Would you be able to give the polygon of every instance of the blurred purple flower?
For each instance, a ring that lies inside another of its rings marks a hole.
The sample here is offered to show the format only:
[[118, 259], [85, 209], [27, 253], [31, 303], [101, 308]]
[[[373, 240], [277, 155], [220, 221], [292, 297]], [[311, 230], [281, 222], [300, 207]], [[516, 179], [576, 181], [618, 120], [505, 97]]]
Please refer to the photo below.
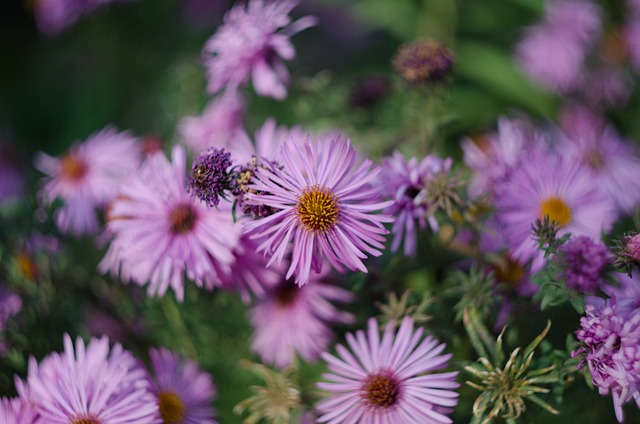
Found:
[[429, 184], [438, 174], [447, 174], [451, 171], [452, 159], [443, 159], [434, 155], [428, 155], [420, 161], [415, 157], [406, 160], [401, 153], [396, 151], [393, 155], [384, 159], [381, 172], [378, 179], [383, 197], [394, 200], [393, 204], [385, 209], [385, 213], [393, 216], [395, 220], [392, 229], [393, 236], [392, 251], [397, 252], [404, 238], [404, 254], [411, 257], [416, 253], [418, 231], [424, 230], [428, 221], [430, 227], [434, 232], [438, 231], [439, 225], [435, 217], [432, 213], [432, 206], [425, 200], [423, 195]]
[[597, 38], [601, 25], [600, 8], [589, 0], [552, 0], [547, 3], [546, 14], [543, 21], [527, 29], [523, 39], [517, 44], [516, 51], [517, 59], [520, 66], [533, 80], [545, 87], [555, 91], [566, 92], [575, 88], [580, 80], [583, 64], [588, 50]]
[[362, 261], [368, 255], [379, 256], [387, 232], [382, 223], [393, 221], [389, 216], [374, 213], [389, 206], [393, 202], [379, 202], [378, 189], [369, 185], [381, 168], [370, 171], [372, 162], [366, 159], [358, 167], [356, 153], [348, 139], [339, 136], [320, 138], [301, 146], [294, 142], [285, 143], [282, 148], [282, 169], [267, 161], [267, 167], [256, 170], [254, 183], [248, 187], [261, 193], [256, 195], [249, 193], [247, 204], [268, 205], [278, 211], [265, 218], [245, 223], [245, 227], [252, 237], [260, 240], [258, 250], [272, 256], [267, 264], [282, 263], [292, 241], [292, 253], [291, 264], [286, 275], [287, 279], [294, 275], [296, 283], [301, 286], [310, 280], [312, 271], [319, 272], [325, 259], [336, 269], [342, 272], [345, 268], [368, 272]]
[[316, 361], [322, 351], [326, 350], [333, 336], [330, 326], [335, 323], [348, 324], [354, 321], [353, 314], [339, 311], [332, 302], [347, 303], [353, 301], [354, 295], [349, 291], [321, 282], [328, 276], [328, 266], [326, 272], [314, 275], [309, 284], [299, 287], [291, 280], [283, 279], [263, 296], [258, 299], [250, 311], [251, 321], [254, 328], [254, 333], [251, 343], [251, 349], [259, 355], [262, 361], [272, 364], [280, 368], [285, 368], [293, 364], [296, 354], [304, 361]]
[[22, 301], [19, 295], [16, 294], [9, 290], [4, 284], [0, 282], [0, 332], [4, 331], [6, 327], [6, 324], [11, 317], [19, 313], [22, 309]]
[[32, 424], [36, 423], [37, 415], [34, 409], [29, 402], [19, 398], [0, 398], [0, 422], [4, 424]]
[[274, 98], [280, 100], [286, 98], [289, 73], [283, 62], [295, 58], [295, 50], [289, 39], [292, 35], [316, 24], [316, 18], [308, 16], [292, 23], [289, 14], [297, 4], [298, 0], [249, 0], [247, 4], [237, 4], [224, 16], [224, 22], [206, 43], [203, 50], [204, 61], [208, 72], [208, 92], [212, 94], [225, 87], [232, 91], [252, 78], [254, 87], [257, 94]]
[[628, 23], [625, 30], [625, 40], [630, 56], [632, 64], [637, 72], [640, 72], [640, 5], [633, 16], [633, 18]]
[[612, 256], [607, 247], [600, 243], [596, 243], [589, 237], [583, 235], [571, 237], [568, 242], [561, 246], [560, 251], [560, 262], [562, 266], [561, 276], [565, 279], [567, 286], [584, 294], [596, 294], [597, 291], [606, 284], [604, 277], [605, 272], [611, 264]]
[[209, 208], [186, 192], [186, 159], [184, 149], [180, 146], [174, 146], [171, 163], [161, 152], [148, 157], [140, 168], [122, 188], [109, 213], [107, 232], [114, 239], [99, 267], [101, 272], [120, 276], [124, 281], [131, 280], [140, 285], [148, 284], [148, 294], [163, 296], [171, 285], [179, 301], [184, 300], [184, 274], [199, 286], [213, 287], [219, 285], [219, 273], [228, 273], [234, 259], [232, 251], [237, 244], [241, 233], [240, 226], [233, 223], [231, 214], [214, 208]]
[[544, 262], [543, 252], [538, 249], [532, 230], [532, 224], [548, 215], [550, 221], [555, 221], [560, 228], [558, 236], [568, 233], [598, 238], [603, 230], [608, 231], [617, 217], [613, 203], [599, 189], [597, 180], [577, 160], [569, 161], [548, 153], [528, 156], [528, 161], [513, 172], [510, 179], [496, 197], [495, 203], [498, 223], [509, 229], [505, 236], [506, 241], [515, 259], [522, 263], [533, 260], [532, 269], [539, 270]]
[[317, 422], [335, 424], [357, 422], [361, 424], [388, 423], [449, 423], [453, 421], [445, 415], [458, 403], [458, 394], [453, 390], [460, 386], [455, 380], [458, 372], [432, 373], [447, 366], [452, 354], [441, 355], [446, 346], [430, 336], [422, 340], [423, 328], [414, 329], [414, 324], [411, 318], [405, 316], [396, 334], [394, 325], [388, 325], [381, 339], [378, 325], [374, 317], [368, 320], [368, 332], [359, 331], [354, 335], [348, 332], [346, 339], [351, 352], [341, 345], [336, 347], [339, 358], [323, 352], [322, 357], [328, 364], [329, 373], [322, 375], [328, 382], [317, 383], [318, 387], [332, 393], [329, 397], [318, 404], [317, 408], [321, 414]]
[[103, 423], [162, 424], [161, 420], [157, 418], [158, 410], [155, 397], [150, 390], [147, 373], [130, 353], [117, 344], [110, 349], [108, 338], [91, 339], [87, 347], [79, 337], [74, 345], [71, 338], [64, 334], [64, 353], [51, 353], [38, 364], [34, 358], [30, 359], [26, 383], [17, 380], [16, 385], [21, 397], [34, 405], [44, 424], [96, 424]]
[[35, 166], [49, 177], [44, 178], [44, 184], [39, 194], [47, 201], [52, 202], [59, 197], [64, 203], [55, 214], [55, 223], [61, 231], [76, 236], [87, 234], [95, 234], [100, 227], [96, 209], [104, 207], [114, 199], [120, 183], [126, 174], [136, 169], [142, 158], [142, 144], [128, 132], [119, 132], [111, 126], [93, 134], [83, 143], [74, 144], [64, 156], [55, 158], [41, 152], [35, 157]]
[[183, 117], [178, 124], [178, 131], [184, 142], [192, 151], [197, 153], [211, 147], [224, 148], [228, 149], [235, 144], [235, 139], [241, 136], [243, 132], [243, 118], [245, 107], [244, 99], [236, 91], [230, 91], [210, 101], [201, 115]]
[[581, 358], [579, 369], [586, 364], [592, 377], [592, 382], [598, 389], [601, 395], [612, 395], [615, 413], [619, 422], [623, 421], [623, 405], [633, 398], [640, 409], [640, 309], [627, 301], [615, 302], [591, 297], [589, 302], [585, 305], [585, 316], [580, 319], [581, 329], [577, 331], [577, 338], [581, 342], [580, 346], [576, 351], [572, 352], [572, 356]]
[[195, 361], [182, 359], [176, 354], [164, 348], [151, 349], [149, 353], [152, 367], [151, 389], [155, 396], [159, 407], [159, 415], [165, 424], [217, 424], [212, 403], [216, 395], [216, 389], [209, 374], [200, 370], [199, 366]]
[[47, 36], [53, 36], [63, 31], [74, 24], [83, 17], [89, 15], [98, 9], [110, 3], [136, 1], [134, 0], [35, 0], [35, 14], [36, 22], [40, 31]]

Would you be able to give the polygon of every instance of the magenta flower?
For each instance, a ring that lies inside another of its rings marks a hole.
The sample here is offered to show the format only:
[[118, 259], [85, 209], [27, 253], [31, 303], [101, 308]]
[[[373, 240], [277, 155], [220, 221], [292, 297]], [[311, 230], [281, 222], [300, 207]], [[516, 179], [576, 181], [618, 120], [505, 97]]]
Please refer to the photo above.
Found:
[[617, 302], [607, 301], [597, 298], [590, 298], [591, 302], [585, 306], [585, 316], [580, 319], [581, 329], [577, 331], [577, 338], [582, 344], [576, 351], [572, 352], [572, 356], [581, 358], [580, 369], [586, 364], [592, 377], [592, 382], [598, 389], [601, 395], [612, 395], [616, 417], [619, 422], [623, 421], [623, 405], [633, 399], [640, 409], [640, 330], [640, 310], [633, 302], [625, 301]]
[[155, 398], [150, 390], [147, 374], [136, 359], [118, 343], [109, 349], [109, 340], [105, 337], [98, 339], [93, 338], [86, 347], [82, 339], [78, 338], [74, 346], [70, 336], [64, 335], [64, 353], [52, 353], [38, 363], [31, 357], [26, 384], [17, 380], [16, 385], [22, 398], [34, 404], [43, 423], [52, 424], [101, 424], [116, 423], [139, 424], [161, 424], [161, 420], [157, 419], [158, 409]]
[[159, 414], [165, 424], [217, 424], [212, 403], [216, 395], [216, 389], [209, 374], [202, 372], [196, 362], [182, 359], [176, 354], [164, 348], [159, 349], [153, 349], [149, 352], [154, 376], [151, 381], [152, 391], [157, 399]]
[[339, 311], [331, 302], [349, 303], [354, 299], [353, 294], [343, 289], [323, 283], [322, 280], [326, 278], [328, 271], [314, 276], [308, 285], [298, 287], [292, 280], [283, 280], [278, 284], [270, 288], [264, 296], [258, 299], [255, 306], [250, 309], [251, 321], [255, 331], [251, 343], [251, 349], [258, 354], [263, 362], [271, 363], [280, 368], [285, 368], [293, 363], [296, 355], [306, 361], [314, 361], [318, 359], [321, 352], [325, 350], [333, 337], [330, 325], [334, 323], [348, 324], [354, 321], [353, 314]]
[[544, 147], [544, 140], [542, 134], [530, 128], [525, 122], [501, 118], [498, 122], [498, 131], [483, 138], [480, 144], [468, 138], [461, 143], [464, 154], [464, 163], [474, 172], [469, 187], [469, 192], [474, 198], [487, 194], [494, 194], [500, 191], [501, 187], [509, 178], [512, 172], [524, 162], [532, 152], [542, 151]]
[[19, 398], [0, 398], [0, 422], [4, 424], [34, 424], [36, 421], [37, 415], [33, 407], [27, 402]]
[[433, 372], [447, 367], [451, 354], [441, 354], [446, 346], [429, 336], [422, 340], [423, 328], [414, 329], [414, 324], [411, 318], [405, 316], [396, 334], [393, 325], [387, 326], [381, 341], [377, 322], [372, 317], [368, 322], [368, 332], [359, 331], [354, 335], [350, 333], [346, 336], [351, 352], [341, 345], [336, 346], [338, 358], [323, 352], [322, 358], [328, 362], [329, 373], [322, 375], [328, 382], [317, 383], [318, 387], [332, 393], [329, 397], [318, 404], [317, 408], [322, 414], [317, 422], [334, 424], [347, 423], [373, 424], [378, 423], [407, 423], [424, 424], [453, 422], [445, 414], [457, 404], [458, 394], [453, 390], [460, 386], [455, 380], [458, 372], [437, 373]]
[[537, 271], [544, 262], [542, 251], [538, 250], [531, 228], [537, 219], [543, 219], [546, 215], [560, 227], [558, 236], [571, 232], [574, 236], [583, 235], [599, 239], [601, 231], [608, 231], [616, 217], [613, 203], [598, 188], [598, 183], [578, 161], [570, 162], [556, 156], [539, 154], [530, 156], [529, 161], [513, 172], [509, 181], [496, 197], [495, 202], [498, 223], [509, 229], [505, 234], [505, 239], [515, 259], [522, 264], [533, 258], [532, 271]]
[[202, 115], [182, 117], [178, 125], [178, 131], [185, 144], [194, 152], [198, 153], [211, 147], [224, 148], [228, 149], [235, 144], [235, 139], [243, 135], [243, 125], [242, 121], [245, 107], [244, 99], [236, 91], [229, 91], [210, 101]]
[[225, 87], [233, 92], [238, 86], [246, 83], [251, 76], [256, 93], [280, 100], [286, 98], [289, 73], [283, 62], [291, 60], [295, 57], [295, 50], [289, 39], [294, 34], [316, 24], [315, 17], [305, 17], [292, 23], [288, 14], [298, 4], [297, 0], [249, 0], [247, 5], [241, 4], [235, 6], [224, 16], [224, 22], [213, 36], [206, 42], [203, 52], [205, 63], [208, 73], [208, 92], [212, 94]]
[[394, 203], [384, 211], [395, 218], [392, 229], [393, 239], [391, 248], [393, 252], [397, 252], [404, 239], [404, 255], [409, 256], [415, 255], [417, 244], [417, 232], [425, 229], [427, 222], [433, 231], [438, 231], [439, 225], [433, 213], [432, 215], [432, 206], [424, 198], [424, 193], [430, 183], [438, 174], [448, 174], [451, 169], [452, 162], [450, 158], [446, 160], [433, 155], [428, 155], [419, 162], [417, 158], [413, 157], [407, 161], [400, 152], [395, 152], [392, 156], [385, 158], [382, 167], [382, 171], [379, 177], [380, 186], [384, 197], [393, 199]]
[[110, 271], [114, 275], [119, 275], [125, 281], [131, 280], [140, 285], [148, 285], [148, 294], [163, 296], [170, 285], [180, 302], [184, 297], [184, 281], [185, 275], [199, 286], [209, 288], [219, 285], [219, 274], [229, 272], [234, 259], [232, 251], [238, 242], [241, 232], [240, 224], [234, 224], [230, 213], [214, 208], [209, 208], [186, 192], [186, 161], [184, 149], [180, 146], [174, 146], [171, 163], [161, 152], [148, 157], [139, 170], [122, 189], [110, 208], [107, 232], [114, 238], [98, 269], [104, 273]]
[[393, 204], [378, 201], [377, 188], [368, 184], [379, 173], [380, 167], [370, 171], [372, 161], [364, 160], [356, 169], [357, 156], [348, 139], [339, 136], [334, 139], [317, 139], [302, 146], [287, 142], [282, 148], [282, 169], [265, 160], [267, 167], [256, 169], [254, 182], [249, 188], [265, 194], [249, 195], [247, 203], [272, 207], [277, 211], [268, 217], [245, 223], [245, 227], [260, 243], [257, 249], [271, 255], [268, 266], [274, 263], [280, 264], [292, 246], [291, 262], [285, 278], [295, 275], [297, 285], [305, 285], [311, 279], [311, 270], [319, 272], [325, 258], [334, 268], [342, 272], [346, 268], [368, 272], [362, 261], [368, 255], [379, 256], [383, 247], [384, 235], [388, 233], [382, 223], [391, 221], [390, 217], [373, 213]]
[[585, 129], [574, 129], [579, 134], [570, 138], [560, 145], [561, 152], [568, 162], [579, 162], [591, 173], [590, 179], [597, 182], [598, 186], [610, 197], [620, 211], [628, 213], [640, 202], [640, 158], [637, 154], [632, 143], [622, 139], [613, 128], [596, 125], [602, 120], [596, 119], [587, 125], [579, 125]]
[[523, 39], [519, 43], [516, 48], [516, 54], [520, 67], [535, 81], [545, 87], [554, 91], [565, 92], [576, 88], [580, 80], [583, 66], [588, 50], [597, 38], [601, 25], [600, 8], [589, 0], [552, 0], [547, 3], [546, 15], [543, 21], [532, 27], [528, 28]]
[[560, 263], [563, 265], [561, 275], [565, 280], [568, 287], [583, 293], [590, 294], [595, 294], [602, 287], [606, 284], [604, 275], [611, 263], [612, 256], [606, 246], [600, 243], [596, 243], [589, 237], [583, 235], [579, 236], [571, 237], [568, 242], [561, 246], [560, 251]]
[[86, 234], [95, 234], [100, 227], [96, 210], [104, 207], [115, 198], [121, 180], [127, 173], [136, 169], [142, 158], [142, 144], [128, 132], [118, 133], [114, 127], [108, 127], [93, 134], [83, 143], [73, 145], [67, 153], [59, 159], [40, 152], [34, 162], [39, 170], [48, 175], [40, 192], [46, 201], [51, 202], [60, 197], [64, 203], [55, 215], [56, 224], [62, 232], [80, 236]]

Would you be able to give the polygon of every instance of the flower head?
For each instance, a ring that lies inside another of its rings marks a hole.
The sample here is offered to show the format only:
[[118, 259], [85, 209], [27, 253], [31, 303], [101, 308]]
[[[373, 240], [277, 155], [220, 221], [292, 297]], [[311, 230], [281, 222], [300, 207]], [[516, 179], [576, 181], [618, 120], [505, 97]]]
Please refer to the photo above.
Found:
[[234, 260], [233, 249], [238, 243], [241, 231], [240, 226], [233, 223], [231, 214], [220, 209], [209, 208], [188, 194], [186, 188], [186, 161], [184, 149], [177, 145], [173, 150], [172, 163], [161, 153], [154, 154], [146, 159], [138, 173], [134, 174], [127, 185], [123, 186], [117, 199], [113, 202], [109, 215], [107, 230], [113, 239], [105, 257], [99, 266], [102, 273], [109, 271], [126, 281], [131, 280], [140, 285], [148, 285], [148, 294], [163, 296], [170, 285], [179, 300], [183, 300], [185, 275], [200, 287], [212, 288], [219, 285], [219, 274], [228, 273]]
[[354, 335], [349, 332], [346, 336], [350, 351], [340, 344], [336, 348], [339, 358], [326, 353], [321, 356], [328, 362], [329, 372], [322, 377], [330, 382], [318, 382], [318, 387], [332, 393], [329, 397], [318, 404], [317, 408], [321, 414], [317, 422], [334, 424], [352, 422], [371, 424], [380, 422], [399, 423], [448, 423], [453, 422], [444, 414], [457, 404], [458, 394], [453, 390], [460, 386], [455, 380], [458, 372], [433, 373], [448, 366], [451, 354], [442, 354], [446, 344], [441, 344], [430, 336], [423, 339], [423, 328], [415, 330], [412, 318], [405, 317], [396, 333], [395, 326], [387, 326], [381, 339], [378, 324], [374, 318], [369, 319], [367, 333], [359, 331]]
[[599, 190], [595, 181], [580, 163], [567, 161], [554, 155], [531, 155], [529, 161], [513, 172], [510, 180], [496, 198], [497, 219], [499, 224], [510, 229], [505, 235], [506, 242], [515, 259], [522, 263], [533, 259], [532, 272], [538, 271], [544, 261], [542, 251], [538, 250], [531, 229], [534, 223], [547, 217], [559, 227], [558, 234], [586, 235], [595, 238], [599, 237], [602, 230], [608, 231], [616, 217], [612, 202]]
[[108, 127], [93, 134], [83, 143], [73, 145], [68, 152], [58, 159], [43, 153], [37, 155], [35, 160], [37, 169], [48, 175], [40, 192], [48, 202], [52, 202], [57, 198], [63, 199], [64, 205], [56, 212], [55, 220], [59, 230], [77, 236], [97, 233], [99, 225], [96, 209], [104, 207], [115, 198], [120, 183], [125, 175], [136, 169], [142, 158], [142, 144], [128, 132], [118, 133], [114, 127]]
[[0, 421], [4, 424], [35, 424], [37, 415], [32, 405], [28, 402], [20, 398], [0, 398]]
[[157, 418], [158, 408], [155, 398], [150, 390], [146, 372], [135, 358], [119, 344], [109, 347], [109, 340], [105, 337], [91, 340], [87, 346], [79, 337], [74, 345], [70, 337], [64, 335], [64, 353], [52, 353], [38, 363], [31, 357], [26, 383], [16, 382], [21, 397], [34, 404], [37, 411], [43, 421], [49, 424], [106, 424], [114, 422], [137, 424], [162, 424]]
[[295, 58], [295, 50], [289, 39], [294, 34], [315, 24], [316, 20], [312, 17], [306, 17], [292, 23], [288, 13], [297, 5], [297, 0], [249, 0], [247, 4], [236, 5], [225, 15], [223, 24], [213, 36], [206, 42], [203, 52], [205, 63], [208, 73], [208, 92], [212, 94], [224, 87], [232, 91], [252, 78], [255, 91], [260, 95], [271, 97], [280, 100], [286, 98], [289, 74], [283, 62]]
[[595, 294], [600, 287], [605, 283], [603, 275], [611, 263], [611, 255], [608, 249], [604, 245], [594, 242], [590, 237], [584, 236], [576, 236], [570, 238], [568, 242], [561, 246], [560, 250], [561, 252], [560, 260], [563, 265], [562, 277], [566, 280], [566, 284], [571, 288], [583, 293], [590, 294]]
[[338, 136], [337, 138], [317, 139], [302, 146], [295, 143], [286, 143], [282, 148], [282, 169], [267, 161], [267, 167], [257, 169], [254, 175], [256, 182], [248, 187], [262, 194], [248, 196], [247, 203], [272, 207], [278, 211], [267, 217], [246, 223], [245, 227], [260, 243], [258, 250], [272, 255], [267, 265], [282, 262], [292, 243], [291, 263], [285, 278], [295, 275], [297, 285], [305, 285], [311, 279], [311, 269], [319, 273], [324, 259], [341, 272], [345, 268], [368, 272], [362, 261], [366, 254], [378, 256], [383, 248], [384, 234], [388, 233], [382, 223], [392, 220], [386, 216], [373, 213], [388, 206], [393, 202], [378, 202], [377, 197], [377, 188], [368, 185], [380, 170], [370, 171], [371, 162], [366, 160], [356, 167], [357, 156], [348, 139]]
[[640, 407], [640, 334], [640, 311], [634, 301], [607, 301], [600, 299], [592, 299], [585, 307], [585, 316], [581, 318], [580, 323], [581, 328], [576, 333], [581, 345], [572, 355], [581, 359], [580, 368], [587, 364], [593, 383], [598, 389], [601, 395], [612, 395], [615, 412], [618, 421], [623, 422], [623, 405], [633, 398]]
[[284, 280], [269, 289], [265, 295], [258, 299], [255, 306], [250, 310], [251, 322], [255, 330], [251, 343], [252, 350], [258, 354], [265, 363], [273, 364], [282, 369], [292, 364], [297, 354], [305, 361], [313, 361], [318, 359], [320, 353], [326, 349], [333, 336], [330, 325], [334, 323], [350, 323], [354, 320], [351, 314], [339, 311], [332, 302], [347, 303], [353, 301], [353, 295], [346, 290], [323, 283], [322, 279], [327, 277], [328, 271], [314, 276], [308, 285], [299, 287], [291, 280]]
[[395, 152], [391, 157], [385, 158], [379, 178], [383, 195], [387, 198], [392, 198], [395, 202], [384, 211], [396, 218], [392, 230], [393, 236], [392, 251], [397, 251], [404, 238], [404, 253], [408, 256], [414, 255], [417, 247], [417, 230], [424, 230], [427, 221], [433, 231], [437, 231], [439, 226], [434, 214], [438, 205], [427, 200], [430, 187], [441, 174], [448, 175], [452, 164], [452, 159], [442, 159], [436, 156], [429, 155], [420, 161], [414, 157], [407, 161], [399, 152]]
[[214, 410], [211, 404], [215, 397], [216, 391], [209, 374], [202, 372], [196, 362], [182, 359], [177, 355], [164, 348], [159, 349], [151, 349], [149, 353], [151, 360], [153, 375], [151, 383], [152, 390], [157, 400], [160, 416], [164, 424], [216, 424]]
[[213, 207], [219, 205], [220, 197], [225, 198], [225, 191], [229, 191], [232, 187], [233, 175], [228, 171], [232, 165], [230, 153], [222, 149], [212, 148], [200, 153], [193, 162], [188, 180], [188, 190], [209, 207]]
[[420, 40], [403, 45], [398, 51], [394, 57], [392, 63], [395, 70], [410, 84], [416, 85], [421, 84], [428, 85], [439, 84], [445, 81], [452, 73], [454, 62], [454, 55], [444, 45], [437, 41], [433, 40]]

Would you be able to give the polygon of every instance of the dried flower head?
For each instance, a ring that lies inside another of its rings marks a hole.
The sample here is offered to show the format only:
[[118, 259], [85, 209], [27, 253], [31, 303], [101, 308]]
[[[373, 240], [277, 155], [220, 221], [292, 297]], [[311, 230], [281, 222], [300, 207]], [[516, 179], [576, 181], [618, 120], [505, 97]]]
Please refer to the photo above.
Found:
[[233, 173], [230, 170], [232, 163], [230, 153], [223, 149], [219, 149], [212, 147], [207, 150], [199, 154], [193, 162], [189, 176], [187, 190], [210, 207], [217, 206], [221, 197], [225, 199], [225, 191], [231, 190], [234, 179]]
[[427, 85], [439, 84], [443, 83], [452, 72], [455, 59], [451, 51], [445, 47], [442, 43], [434, 40], [419, 40], [401, 46], [392, 60], [392, 64], [394, 68], [409, 84], [416, 85], [422, 84]]

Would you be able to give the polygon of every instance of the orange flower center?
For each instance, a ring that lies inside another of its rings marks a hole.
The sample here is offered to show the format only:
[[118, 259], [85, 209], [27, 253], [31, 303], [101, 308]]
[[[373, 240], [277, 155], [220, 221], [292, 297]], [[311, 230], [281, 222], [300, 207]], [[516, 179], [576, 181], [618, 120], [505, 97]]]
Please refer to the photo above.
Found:
[[179, 205], [171, 211], [169, 218], [171, 229], [174, 234], [184, 234], [190, 231], [194, 228], [197, 218], [196, 212], [191, 205]]
[[174, 393], [170, 392], [161, 392], [158, 396], [158, 404], [161, 416], [163, 420], [164, 424], [174, 424], [182, 422], [186, 408], [180, 397]]
[[363, 393], [362, 396], [371, 406], [382, 408], [388, 408], [397, 402], [400, 390], [398, 383], [389, 372], [382, 372], [369, 376], [364, 382], [362, 388]]
[[555, 221], [558, 226], [563, 227], [572, 222], [572, 211], [565, 201], [555, 196], [551, 196], [540, 203], [540, 218], [543, 219], [546, 215], [550, 221]]
[[331, 229], [338, 220], [339, 208], [338, 201], [335, 195], [327, 188], [316, 185], [314, 186], [305, 188], [301, 197], [299, 198], [296, 211], [300, 222], [310, 231], [318, 233], [324, 233]]
[[87, 167], [85, 163], [73, 153], [70, 153], [62, 157], [61, 162], [61, 173], [64, 178], [72, 180], [79, 180], [85, 175], [87, 171]]
[[71, 421], [71, 424], [102, 424], [100, 420], [98, 420], [95, 416], [91, 415], [83, 415], [77, 417]]

